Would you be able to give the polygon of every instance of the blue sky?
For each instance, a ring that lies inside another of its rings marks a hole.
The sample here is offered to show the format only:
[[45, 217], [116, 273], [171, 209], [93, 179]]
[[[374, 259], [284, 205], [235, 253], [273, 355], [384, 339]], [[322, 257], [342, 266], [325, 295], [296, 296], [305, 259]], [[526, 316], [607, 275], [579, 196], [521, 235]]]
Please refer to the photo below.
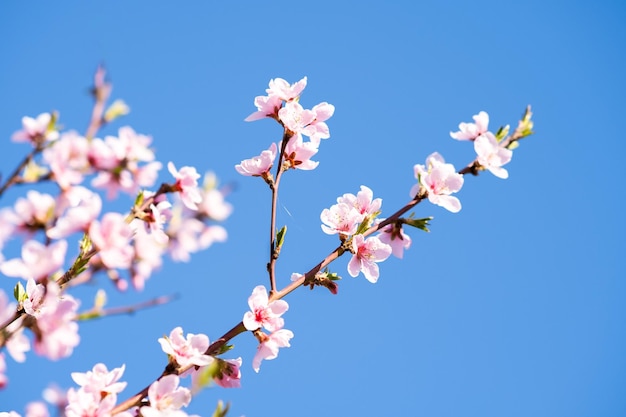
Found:
[[[225, 224], [230, 240], [196, 255], [188, 265], [169, 262], [148, 282], [145, 292], [117, 295], [104, 279], [98, 282], [110, 292], [110, 306], [129, 304], [160, 295], [179, 293], [174, 303], [131, 316], [81, 323], [81, 343], [71, 358], [53, 363], [31, 354], [24, 365], [8, 360], [9, 387], [0, 394], [0, 409], [23, 412], [26, 402], [38, 399], [50, 380], [65, 388], [73, 385], [68, 373], [87, 370], [100, 360], [111, 368], [126, 363], [127, 398], [160, 375], [166, 360], [156, 340], [176, 326], [215, 339], [242, 319], [252, 287], [266, 282], [269, 193], [260, 180], [238, 176], [233, 167], [281, 138], [278, 126], [270, 121], [243, 122], [271, 78], [281, 77], [293, 82], [306, 75], [309, 82], [300, 102], [307, 108], [326, 100], [337, 107], [329, 123], [332, 138], [322, 143], [315, 172], [289, 172], [281, 186], [279, 222], [290, 229], [278, 264], [279, 286], [287, 285], [291, 272], [309, 270], [336, 246], [335, 238], [321, 233], [319, 213], [341, 195], [367, 184], [383, 202], [383, 216], [406, 203], [413, 180], [413, 166], [435, 150], [459, 167], [474, 159], [472, 146], [449, 139], [448, 132], [483, 109], [491, 114], [491, 127], [515, 123], [527, 104], [533, 105], [536, 134], [522, 142], [509, 165], [510, 178], [504, 181], [487, 174], [467, 179], [459, 196], [464, 207], [457, 215], [425, 203], [415, 209], [418, 217], [435, 216], [429, 235], [412, 230], [413, 246], [402, 261], [393, 258], [382, 264], [379, 283], [348, 277], [345, 258], [332, 265], [343, 276], [338, 295], [301, 289], [288, 297], [287, 327], [296, 333], [291, 346], [255, 374], [250, 367], [256, 341], [248, 333], [236, 338], [233, 355], [244, 357], [242, 389], [209, 388], [193, 400], [188, 412], [209, 416], [218, 399], [232, 402], [232, 416], [404, 415], [427, 416], [622, 416], [626, 414], [626, 322], [624, 250], [626, 230], [622, 207], [624, 143], [621, 137], [625, 102], [626, 8], [619, 2], [530, 1], [526, 2], [479, 1], [471, 2], [265, 2], [261, 3], [189, 2], [175, 7], [166, 2], [73, 2], [37, 4], [2, 2], [0, 14], [0, 171], [7, 173], [28, 148], [8, 141], [23, 116], [58, 109], [63, 126], [84, 131], [92, 107], [87, 91], [97, 64], [104, 62], [114, 85], [113, 98], [123, 98], [132, 108], [131, 114], [103, 133], [113, 134], [124, 123], [153, 137], [157, 158], [216, 172], [222, 183], [236, 185], [229, 199], [236, 209]], [[0, 202], [5, 207], [26, 189], [16, 189]], [[0, 277], [0, 287], [9, 292], [16, 280]], [[93, 297], [96, 286], [83, 289], [76, 295]], [[131, 200], [110, 207], [121, 211]]]

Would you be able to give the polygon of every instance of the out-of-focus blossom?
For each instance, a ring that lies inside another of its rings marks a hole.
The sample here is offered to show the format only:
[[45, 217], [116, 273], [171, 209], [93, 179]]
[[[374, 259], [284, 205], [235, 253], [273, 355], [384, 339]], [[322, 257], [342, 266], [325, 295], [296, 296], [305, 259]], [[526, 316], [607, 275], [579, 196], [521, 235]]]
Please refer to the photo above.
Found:
[[14, 133], [11, 138], [13, 142], [30, 142], [34, 144], [42, 143], [48, 141], [52, 141], [58, 139], [59, 133], [52, 124], [52, 115], [49, 113], [41, 113], [37, 118], [33, 118], [26, 116], [22, 118], [23, 129]]
[[108, 198], [114, 198], [119, 190], [131, 194], [136, 194], [141, 187], [150, 187], [154, 185], [162, 165], [159, 161], [154, 161], [155, 156], [153, 151], [148, 147], [152, 140], [149, 136], [137, 134], [131, 127], [121, 127], [118, 132], [118, 137], [108, 136], [103, 140], [98, 138], [92, 139], [88, 154], [89, 162], [99, 174], [91, 181], [94, 187], [107, 189]]
[[0, 389], [1, 389], [5, 388], [8, 383], [8, 379], [6, 375], [6, 363], [4, 357], [4, 353], [0, 352]]
[[38, 280], [42, 279], [58, 271], [64, 263], [67, 246], [67, 242], [64, 240], [58, 241], [47, 246], [33, 240], [29, 240], [22, 246], [22, 259], [12, 259], [5, 262], [0, 265], [0, 271], [7, 276]]
[[44, 160], [50, 167], [54, 179], [62, 189], [66, 189], [73, 185], [81, 184], [83, 178], [83, 174], [89, 170], [89, 162], [88, 158], [89, 146], [87, 139], [72, 130], [71, 132], [63, 133], [58, 141], [44, 150], [43, 155]]
[[130, 243], [132, 232], [130, 225], [125, 222], [124, 217], [120, 214], [111, 212], [104, 215], [101, 222], [93, 221], [89, 229], [89, 235], [93, 243], [99, 251], [99, 254], [103, 264], [109, 268], [126, 268], [130, 266], [133, 254], [133, 249]]
[[53, 219], [55, 211], [55, 199], [49, 194], [41, 193], [35, 190], [29, 190], [24, 198], [18, 198], [11, 214], [6, 213], [6, 220], [11, 221], [19, 231], [30, 233], [39, 230], [45, 230]]
[[60, 290], [54, 281], [48, 282], [44, 305], [41, 309], [36, 324], [39, 331], [39, 337], [35, 339], [34, 349], [37, 354], [45, 356], [52, 360], [57, 360], [70, 355], [75, 347], [79, 344], [80, 340], [78, 333], [78, 325], [75, 321], [79, 304], [73, 297], [67, 294], [61, 295]]
[[32, 402], [27, 404], [26, 409], [25, 417], [49, 417], [49, 413], [48, 408], [46, 404], [40, 401]]
[[68, 189], [59, 196], [56, 207], [58, 218], [52, 228], [48, 229], [46, 233], [49, 238], [54, 239], [58, 239], [66, 237], [78, 231], [87, 231], [90, 225], [99, 215], [102, 207], [102, 201], [99, 195], [84, 187], [80, 186], [76, 186]]
[[[28, 337], [23, 332], [22, 319], [19, 319], [7, 326], [6, 330], [10, 335], [6, 343], [6, 350], [16, 362], [24, 362], [26, 358], [25, 353], [30, 350], [30, 343]], [[0, 288], [0, 323], [5, 323], [14, 315], [17, 307], [16, 303], [9, 303], [8, 296]], [[0, 376], [2, 373], [0, 370]]]
[[181, 199], [187, 208], [193, 210], [197, 210], [197, 204], [201, 202], [202, 198], [199, 190], [197, 181], [200, 176], [194, 167], [186, 166], [183, 167], [179, 170], [177, 170], [172, 162], [168, 162], [168, 171], [173, 175], [176, 180], [173, 188], [178, 191]]

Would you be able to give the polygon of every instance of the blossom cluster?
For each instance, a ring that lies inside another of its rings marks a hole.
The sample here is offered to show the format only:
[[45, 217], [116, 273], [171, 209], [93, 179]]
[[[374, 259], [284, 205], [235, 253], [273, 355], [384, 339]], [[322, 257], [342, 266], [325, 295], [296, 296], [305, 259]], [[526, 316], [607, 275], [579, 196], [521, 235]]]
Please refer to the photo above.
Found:
[[[31, 349], [37, 354], [55, 360], [70, 356], [80, 341], [78, 322], [83, 316], [78, 310], [80, 302], [68, 293], [70, 286], [95, 280], [96, 275], [109, 278], [118, 290], [127, 290], [130, 281], [135, 289], [142, 290], [146, 281], [161, 265], [166, 254], [176, 261], [189, 261], [191, 254], [227, 239], [226, 230], [220, 225], [233, 211], [226, 199], [227, 192], [219, 188], [214, 174], [208, 172], [200, 184], [201, 176], [194, 167], [184, 166], [179, 169], [170, 161], [167, 166], [171, 179], [152, 192], [163, 164], [157, 161], [150, 136], [140, 134], [128, 126], [119, 128], [116, 134], [97, 137], [99, 128], [128, 112], [128, 106], [117, 100], [90, 127], [84, 136], [73, 130], [62, 131], [58, 126], [59, 113], [43, 113], [36, 117], [23, 117], [22, 128], [11, 136], [13, 142], [30, 144], [33, 149], [10, 177], [3, 176], [0, 182], [0, 197], [10, 186], [29, 183], [31, 189], [18, 196], [12, 205], [0, 209], [0, 276], [20, 278], [15, 287], [16, 303], [10, 302], [7, 293], [0, 288], [0, 344], [14, 361], [23, 362]], [[103, 201], [118, 198], [125, 193], [136, 200], [130, 212], [124, 214], [106, 210]], [[97, 100], [107, 100], [110, 87], [104, 80], [103, 72], [99, 70], [95, 78], [94, 95]], [[0, 351], [0, 390], [8, 384], [6, 354]], [[40, 190], [34, 187], [43, 182], [50, 183]], [[13, 242], [22, 247], [19, 253], [12, 248]], [[78, 254], [67, 249], [78, 246]], [[24, 331], [30, 330], [32, 338]]]
[[[294, 84], [290, 84], [282, 78], [271, 79], [266, 90], [267, 96], [257, 96], [254, 101], [257, 111], [248, 116], [245, 120], [252, 121], [268, 118], [274, 119], [284, 127], [283, 141], [271, 144], [267, 150], [262, 151], [260, 155], [244, 160], [235, 166], [238, 173], [245, 176], [259, 176], [269, 181], [271, 169], [280, 150], [282, 164], [281, 169], [290, 169], [311, 170], [317, 167], [319, 162], [310, 160], [318, 152], [321, 139], [326, 139], [330, 137], [329, 129], [326, 122], [334, 113], [334, 106], [326, 102], [316, 105], [311, 109], [304, 109], [299, 102], [300, 96], [307, 83], [307, 78], [305, 77]], [[308, 141], [304, 141], [304, 136], [309, 137]]]
[[[0, 289], [0, 344], [16, 362], [23, 362], [32, 345], [24, 330], [33, 331], [33, 351], [54, 360], [69, 356], [80, 341], [77, 322], [79, 302], [67, 292], [67, 284], [79, 274], [83, 282], [91, 280], [96, 273], [105, 273], [121, 291], [129, 285], [120, 270], [127, 270], [133, 286], [140, 291], [167, 253], [176, 261], [188, 261], [191, 254], [227, 237], [223, 227], [210, 223], [224, 221], [232, 211], [212, 174], [207, 174], [202, 185], [197, 184], [201, 176], [191, 165], [177, 169], [172, 161], [166, 165], [173, 179], [153, 191], [162, 163], [156, 160], [149, 136], [139, 134], [129, 127], [119, 128], [117, 136], [94, 137], [97, 127], [84, 136], [72, 131], [58, 132], [56, 122], [58, 114], [44, 113], [35, 118], [23, 117], [23, 128], [12, 136], [13, 141], [31, 143], [40, 160], [33, 158], [6, 184], [52, 180], [59, 188], [57, 195], [31, 190], [11, 207], [0, 210], [0, 274], [21, 279], [15, 290], [17, 304], [9, 301], [8, 296]], [[125, 411], [116, 410], [117, 396], [127, 385], [120, 381], [126, 365], [109, 371], [103, 363], [96, 364], [90, 372], [70, 374], [78, 386], [53, 396], [52, 402], [69, 417], [110, 417], [114, 412], [121, 417], [187, 417], [185, 410], [196, 391], [212, 382], [224, 388], [240, 387], [242, 359], [225, 359], [217, 357], [232, 347], [223, 344], [226, 336], [213, 346], [206, 334], [185, 334], [180, 326], [157, 340], [169, 359], [165, 373], [148, 387], [145, 397]], [[318, 153], [321, 140], [331, 137], [326, 122], [334, 113], [334, 105], [323, 102], [307, 110], [300, 105], [300, 97], [307, 83], [306, 77], [292, 84], [280, 78], [271, 79], [265, 95], [254, 99], [257, 110], [244, 120], [253, 121], [270, 117], [283, 127], [282, 141], [272, 144], [258, 156], [242, 161], [234, 167], [241, 175], [262, 177], [277, 194], [279, 174], [290, 169], [313, 170], [320, 163], [310, 159]], [[380, 218], [383, 202], [364, 184], [356, 194], [345, 193], [320, 214], [322, 232], [338, 236], [341, 244], [334, 255], [352, 254], [346, 269], [353, 278], [362, 273], [369, 282], [376, 283], [380, 275], [379, 264], [393, 255], [400, 259], [413, 242], [402, 225], [426, 229], [422, 219], [402, 218], [402, 209], [388, 219]], [[427, 157], [425, 164], [415, 164], [413, 170], [417, 183], [411, 188], [409, 208], [425, 199], [454, 213], [461, 210], [461, 201], [454, 195], [464, 186], [464, 173], [488, 170], [500, 179], [509, 177], [503, 166], [511, 160], [512, 152], [506, 139], [508, 126], [494, 134], [488, 130], [489, 116], [482, 110], [471, 123], [460, 123], [458, 132], [449, 132], [453, 139], [473, 142], [477, 158], [466, 169], [459, 171], [436, 151]], [[251, 366], [258, 373], [263, 360], [277, 359], [280, 348], [289, 347], [295, 333], [285, 328], [284, 314], [290, 307], [277, 292], [272, 268], [284, 239], [285, 227], [272, 242], [269, 266], [271, 292], [259, 284], [248, 298], [249, 309], [235, 329], [250, 331], [259, 342]], [[86, 179], [91, 176], [90, 186], [104, 191], [109, 200], [124, 192], [137, 198], [129, 213], [103, 212], [102, 196], [88, 187]], [[323, 285], [336, 295], [338, 275], [317, 267], [311, 286]], [[6, 260], [2, 253], [5, 243], [18, 236], [23, 240], [21, 256]], [[74, 234], [80, 235], [79, 252], [73, 263], [66, 263], [68, 243]], [[106, 124], [129, 109], [118, 101], [101, 118]], [[30, 403], [26, 417], [50, 417], [42, 403]], [[109, 90], [101, 72], [96, 74], [96, 90], [108, 98]], [[7, 384], [5, 354], [0, 351], [0, 389]], [[532, 133], [529, 110], [519, 128], [522, 137]], [[303, 274], [293, 273], [291, 281], [305, 282]], [[192, 388], [181, 386], [181, 379], [190, 376]], [[278, 156], [279, 165], [274, 178], [270, 172]], [[0, 413], [0, 417], [20, 417], [16, 412]], [[167, 200], [170, 193], [176, 193], [174, 201]]]
[[[279, 348], [291, 346], [289, 342], [294, 335], [292, 331], [283, 328], [284, 324], [284, 319], [280, 316], [290, 308], [285, 300], [275, 300], [270, 302], [266, 288], [262, 285], [255, 287], [251, 295], [248, 299], [250, 310], [243, 315], [243, 324], [247, 330], [255, 332], [255, 335], [259, 341], [257, 351], [252, 361], [253, 369], [258, 373], [262, 360], [268, 360], [275, 359], [278, 355]], [[260, 330], [265, 329], [269, 331], [269, 335]]]

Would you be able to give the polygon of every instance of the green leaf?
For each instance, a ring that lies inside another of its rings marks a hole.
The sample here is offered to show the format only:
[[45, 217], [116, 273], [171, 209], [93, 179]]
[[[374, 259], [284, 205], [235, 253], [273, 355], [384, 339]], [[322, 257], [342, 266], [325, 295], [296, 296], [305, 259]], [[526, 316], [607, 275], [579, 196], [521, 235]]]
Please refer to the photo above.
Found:
[[426, 232], [430, 232], [430, 231], [427, 226], [429, 226], [429, 222], [434, 219], [432, 218], [434, 217], [425, 217], [427, 218], [422, 218], [416, 219], [410, 218], [404, 219], [404, 223], [411, 226], [415, 227]]
[[285, 225], [277, 232], [277, 236], [276, 241], [277, 239], [276, 248], [278, 250], [282, 247], [287, 230], [287, 226]]
[[14, 297], [18, 303], [20, 303], [28, 298], [26, 291], [21, 282], [19, 282], [15, 285], [14, 290]]
[[219, 400], [216, 408], [212, 416], [213, 417], [222, 417], [226, 416], [226, 415], [229, 410], [230, 405], [228, 402], [224, 407], [224, 403], [220, 400]]
[[501, 127], [499, 128], [495, 135], [496, 138], [498, 142], [499, 142], [506, 137], [509, 133], [510, 129], [510, 125], [505, 125], [507, 126]]
[[136, 207], [140, 207], [143, 203], [144, 199], [144, 192], [142, 191], [140, 191], [137, 196], [135, 200], [135, 205]]

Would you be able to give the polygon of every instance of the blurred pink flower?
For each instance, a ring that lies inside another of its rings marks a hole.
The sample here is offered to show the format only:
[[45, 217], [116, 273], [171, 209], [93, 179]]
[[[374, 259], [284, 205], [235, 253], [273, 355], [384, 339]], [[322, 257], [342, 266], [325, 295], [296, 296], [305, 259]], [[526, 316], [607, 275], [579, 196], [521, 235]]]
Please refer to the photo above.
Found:
[[176, 180], [173, 188], [178, 191], [181, 198], [186, 207], [192, 210], [197, 210], [198, 208], [197, 204], [201, 202], [202, 198], [199, 190], [197, 181], [200, 176], [194, 167], [186, 166], [182, 167], [178, 172], [172, 162], [168, 162], [168, 171], [173, 175]]
[[52, 115], [49, 113], [43, 113], [38, 115], [36, 119], [26, 116], [22, 118], [23, 129], [14, 133], [11, 138], [13, 142], [32, 142], [33, 144], [48, 141], [58, 140], [59, 134], [55, 129], [51, 129], [50, 124], [52, 120]]
[[130, 243], [132, 232], [130, 225], [126, 223], [123, 214], [109, 212], [104, 215], [101, 222], [93, 221], [89, 229], [89, 235], [93, 243], [99, 251], [100, 257], [104, 265], [109, 268], [129, 268], [133, 254], [133, 249]]
[[6, 261], [0, 265], [0, 271], [7, 276], [38, 280], [45, 278], [58, 271], [64, 263], [67, 246], [67, 242], [64, 240], [58, 241], [47, 246], [33, 240], [29, 240], [22, 247], [22, 259], [13, 259]]

